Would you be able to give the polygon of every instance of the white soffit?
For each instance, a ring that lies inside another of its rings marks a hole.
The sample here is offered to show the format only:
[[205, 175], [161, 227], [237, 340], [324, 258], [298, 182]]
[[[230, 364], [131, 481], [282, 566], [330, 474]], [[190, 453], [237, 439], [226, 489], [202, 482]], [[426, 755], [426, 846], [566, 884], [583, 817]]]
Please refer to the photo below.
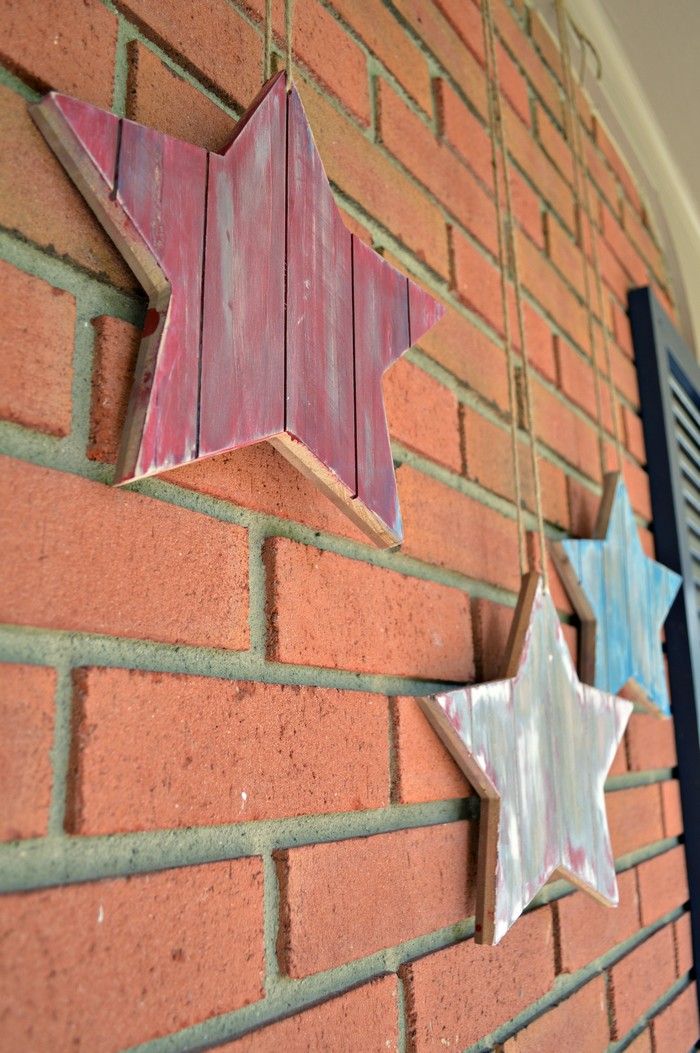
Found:
[[[700, 350], [700, 136], [696, 122], [689, 119], [700, 96], [700, 0], [567, 0], [570, 14], [598, 51], [602, 65], [602, 79], [597, 84], [589, 71], [585, 87], [623, 153], [631, 159], [634, 174], [641, 174], [641, 188], [649, 202], [666, 251], [672, 285], [678, 301], [683, 332], [690, 345]], [[553, 0], [534, 0], [535, 5], [553, 30], [556, 39], [556, 18]], [[573, 48], [573, 61], [577, 64], [577, 52]], [[588, 71], [595, 66], [589, 60]]]

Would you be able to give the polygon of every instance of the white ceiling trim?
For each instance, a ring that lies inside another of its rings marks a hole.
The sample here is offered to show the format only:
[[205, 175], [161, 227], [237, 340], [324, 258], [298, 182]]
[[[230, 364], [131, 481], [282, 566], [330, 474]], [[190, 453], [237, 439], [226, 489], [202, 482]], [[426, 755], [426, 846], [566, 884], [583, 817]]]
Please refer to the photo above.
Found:
[[[594, 45], [601, 59], [603, 72], [602, 81], [591, 89], [590, 82], [585, 87], [594, 97], [600, 93], [616, 121], [656, 197], [656, 209], [661, 211], [671, 238], [677, 259], [677, 269], [670, 258], [675, 295], [682, 301], [679, 305], [693, 332], [685, 334], [700, 346], [700, 215], [683, 173], [675, 161], [663, 131], [649, 101], [643, 86], [626, 56], [625, 47], [599, 0], [568, 0], [568, 6], [572, 16]], [[536, 3], [551, 25], [553, 10], [551, 0]]]

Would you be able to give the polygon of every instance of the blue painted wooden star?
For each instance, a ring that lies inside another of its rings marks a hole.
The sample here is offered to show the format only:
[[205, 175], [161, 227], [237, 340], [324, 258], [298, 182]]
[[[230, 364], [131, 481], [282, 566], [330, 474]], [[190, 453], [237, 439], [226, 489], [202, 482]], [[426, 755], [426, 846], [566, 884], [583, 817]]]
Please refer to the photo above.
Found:
[[555, 559], [570, 597], [585, 626], [581, 675], [603, 690], [616, 694], [621, 692], [665, 715], [671, 713], [661, 645], [661, 629], [682, 581], [678, 574], [646, 556], [642, 548], [626, 488], [620, 472], [606, 475], [604, 493], [593, 540], [566, 540], [553, 547]]
[[608, 906], [617, 905], [618, 893], [604, 799], [604, 784], [631, 712], [632, 704], [579, 681], [551, 597], [533, 572], [524, 578], [509, 640], [505, 679], [464, 688], [420, 700], [421, 708], [482, 799], [480, 812], [476, 943], [496, 944], [552, 875], [560, 874]]

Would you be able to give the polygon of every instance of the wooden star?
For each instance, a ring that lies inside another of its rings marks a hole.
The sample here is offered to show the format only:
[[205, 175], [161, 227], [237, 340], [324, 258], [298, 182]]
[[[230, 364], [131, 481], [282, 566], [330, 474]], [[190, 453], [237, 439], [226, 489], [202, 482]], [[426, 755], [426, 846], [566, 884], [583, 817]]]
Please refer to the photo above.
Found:
[[581, 621], [580, 674], [583, 679], [606, 691], [632, 698], [662, 715], [669, 715], [670, 708], [661, 641], [661, 629], [682, 581], [681, 576], [644, 555], [625, 484], [619, 471], [605, 475], [603, 495], [594, 532], [594, 540], [566, 540], [551, 546], [559, 573]]
[[120, 484], [267, 439], [304, 474], [321, 487], [375, 542], [395, 545], [402, 536], [395, 477], [381, 389], [382, 373], [441, 317], [445, 309], [365, 245], [343, 225], [296, 89], [287, 90], [284, 70], [268, 81], [219, 155], [52, 92], [31, 109], [36, 123], [145, 288], [150, 301], [115, 479]]
[[525, 575], [508, 643], [505, 679], [419, 700], [424, 713], [481, 797], [476, 918], [478, 943], [496, 944], [552, 875], [565, 877], [600, 901], [613, 906], [619, 901], [604, 800], [604, 783], [631, 712], [632, 704], [579, 682], [555, 608], [538, 575]]

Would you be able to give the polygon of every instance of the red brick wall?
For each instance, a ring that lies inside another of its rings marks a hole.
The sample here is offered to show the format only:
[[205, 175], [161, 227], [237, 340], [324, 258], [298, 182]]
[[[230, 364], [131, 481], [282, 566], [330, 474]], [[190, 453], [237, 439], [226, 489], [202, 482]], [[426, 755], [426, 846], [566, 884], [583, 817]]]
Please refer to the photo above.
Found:
[[[403, 549], [380, 553], [319, 493], [267, 446], [246, 450], [117, 492], [110, 485], [144, 308], [138, 285], [35, 129], [25, 104], [51, 87], [209, 148], [219, 148], [261, 84], [264, 0], [0, 0], [0, 278], [4, 290], [0, 337], [0, 513], [4, 562], [0, 587], [0, 953], [3, 966], [0, 1050], [113, 1052], [152, 1041], [150, 1053], [215, 1048], [236, 1051], [601, 1051], [607, 1048], [686, 1053], [698, 1034], [672, 724], [634, 715], [609, 782], [609, 819], [620, 872], [620, 909], [612, 912], [560, 884], [548, 888], [496, 949], [473, 944], [478, 801], [427, 725], [414, 700], [431, 685], [497, 675], [519, 579], [481, 13], [475, 0], [296, 0], [294, 27], [295, 79], [347, 224], [447, 303], [447, 318], [388, 375], [385, 388], [405, 529]], [[523, 0], [496, 3], [498, 50], [535, 402], [546, 529], [584, 535], [591, 529], [601, 482], [571, 146], [556, 44]], [[631, 174], [582, 94], [580, 100], [628, 485], [648, 552], [651, 514], [633, 354], [625, 308], [628, 287], [650, 281], [672, 311], [662, 257]], [[577, 632], [569, 603], [554, 577], [551, 584], [573, 647]], [[275, 0], [275, 47], [282, 51], [283, 3]]]

